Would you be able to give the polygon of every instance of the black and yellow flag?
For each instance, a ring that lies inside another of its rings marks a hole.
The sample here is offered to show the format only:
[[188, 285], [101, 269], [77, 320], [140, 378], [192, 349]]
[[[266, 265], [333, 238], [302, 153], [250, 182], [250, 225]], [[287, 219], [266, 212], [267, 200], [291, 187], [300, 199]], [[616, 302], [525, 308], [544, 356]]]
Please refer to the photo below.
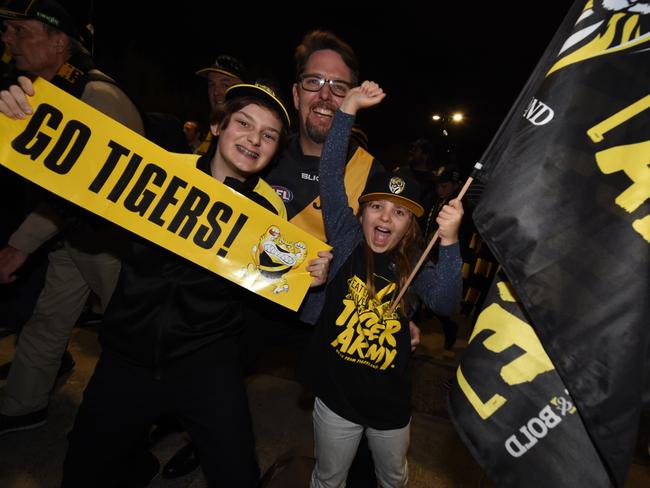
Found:
[[590, 439], [572, 398], [532, 327], [531, 322], [504, 273], [500, 271], [497, 275], [473, 330], [467, 350], [456, 375], [457, 385], [450, 395], [450, 408], [455, 425], [473, 455], [500, 486], [555, 486], [600, 488], [611, 486], [608, 475]]
[[[590, 2], [576, 1], [517, 104], [482, 160], [490, 174], [487, 188], [474, 214], [476, 226], [505, 271], [521, 304], [495, 296], [479, 317], [472, 340], [458, 372], [459, 385], [450, 394], [450, 408], [455, 424], [483, 467], [502, 486], [623, 486], [631, 463], [641, 410], [650, 403], [650, 286], [650, 6], [640, 2]], [[566, 414], [570, 405], [577, 413]]]

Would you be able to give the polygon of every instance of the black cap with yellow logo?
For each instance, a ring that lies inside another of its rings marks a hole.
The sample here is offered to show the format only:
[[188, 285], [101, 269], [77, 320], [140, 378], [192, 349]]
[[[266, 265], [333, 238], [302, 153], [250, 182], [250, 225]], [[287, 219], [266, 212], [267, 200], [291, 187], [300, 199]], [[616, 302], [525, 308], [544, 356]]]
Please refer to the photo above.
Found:
[[421, 187], [408, 170], [401, 169], [397, 171], [390, 173], [383, 171], [375, 174], [369, 179], [365, 188], [362, 194], [359, 198], [360, 203], [377, 200], [387, 200], [392, 201], [409, 209], [417, 217], [421, 217], [425, 211], [420, 202], [421, 198]]

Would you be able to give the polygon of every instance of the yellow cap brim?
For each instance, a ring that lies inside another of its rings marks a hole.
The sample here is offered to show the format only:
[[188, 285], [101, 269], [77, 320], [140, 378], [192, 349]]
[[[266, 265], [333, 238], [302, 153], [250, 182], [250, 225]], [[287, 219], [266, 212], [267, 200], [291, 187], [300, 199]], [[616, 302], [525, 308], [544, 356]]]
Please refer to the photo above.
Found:
[[251, 84], [239, 84], [231, 86], [227, 89], [225, 94], [226, 100], [232, 97], [250, 95], [254, 97], [263, 98], [269, 101], [274, 105], [278, 107], [280, 113], [284, 116], [284, 120], [287, 128], [291, 127], [290, 117], [284, 105], [276, 96], [271, 93], [269, 89], [265, 89], [260, 86]]
[[199, 76], [205, 77], [209, 72], [217, 72], [236, 79], [240, 79], [237, 75], [221, 68], [212, 67], [208, 67], [197, 71], [195, 74]]
[[398, 195], [390, 193], [377, 192], [363, 195], [359, 199], [360, 203], [377, 200], [386, 200], [393, 201], [407, 208], [417, 217], [421, 217], [424, 213], [424, 208], [416, 202]]

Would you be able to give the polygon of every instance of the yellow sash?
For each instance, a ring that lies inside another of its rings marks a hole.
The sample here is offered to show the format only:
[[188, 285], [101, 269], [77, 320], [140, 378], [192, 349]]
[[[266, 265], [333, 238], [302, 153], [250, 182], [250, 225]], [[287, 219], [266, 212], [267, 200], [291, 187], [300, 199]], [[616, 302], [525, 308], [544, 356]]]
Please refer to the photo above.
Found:
[[[344, 183], [349, 205], [353, 210], [355, 215], [359, 207], [358, 199], [364, 189], [372, 164], [374, 157], [362, 148], [360, 146], [355, 152], [346, 165], [344, 176]], [[292, 218], [291, 222], [321, 240], [326, 241], [324, 223], [320, 203], [320, 196], [318, 196], [303, 209]]]

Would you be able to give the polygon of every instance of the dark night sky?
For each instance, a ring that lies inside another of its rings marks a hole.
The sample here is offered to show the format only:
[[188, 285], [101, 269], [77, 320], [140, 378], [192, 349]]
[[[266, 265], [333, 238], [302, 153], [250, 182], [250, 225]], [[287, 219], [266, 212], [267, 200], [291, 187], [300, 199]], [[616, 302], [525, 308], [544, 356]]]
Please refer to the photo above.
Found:
[[[440, 132], [430, 118], [434, 111], [462, 110], [470, 116], [464, 126], [450, 133], [463, 166], [471, 166], [488, 144], [570, 7], [568, 2], [549, 2], [513, 5], [507, 2], [456, 2], [440, 11], [439, 1], [426, 5], [435, 12], [428, 14], [408, 3], [400, 3], [399, 11], [362, 8], [321, 1], [308, 10], [297, 6], [277, 8], [272, 14], [264, 7], [249, 3], [243, 8], [224, 11], [204, 6], [207, 2], [183, 2], [184, 10], [168, 8], [166, 2], [156, 3], [160, 8], [138, 14], [128, 11], [134, 2], [100, 0], [95, 2], [95, 57], [100, 67], [123, 83], [145, 110], [172, 112], [182, 118], [206, 118], [207, 100], [203, 81], [194, 75], [195, 70], [211, 63], [217, 54], [226, 53], [239, 57], [259, 75], [276, 77], [288, 96], [293, 78], [293, 50], [305, 33], [314, 28], [330, 29], [352, 45], [360, 59], [362, 79], [373, 79], [382, 85], [389, 96], [380, 106], [361, 113], [360, 121], [370, 138], [371, 151], [390, 166], [404, 156], [406, 144], [415, 138], [426, 137], [435, 140]], [[137, 5], [142, 10], [149, 2]]]

